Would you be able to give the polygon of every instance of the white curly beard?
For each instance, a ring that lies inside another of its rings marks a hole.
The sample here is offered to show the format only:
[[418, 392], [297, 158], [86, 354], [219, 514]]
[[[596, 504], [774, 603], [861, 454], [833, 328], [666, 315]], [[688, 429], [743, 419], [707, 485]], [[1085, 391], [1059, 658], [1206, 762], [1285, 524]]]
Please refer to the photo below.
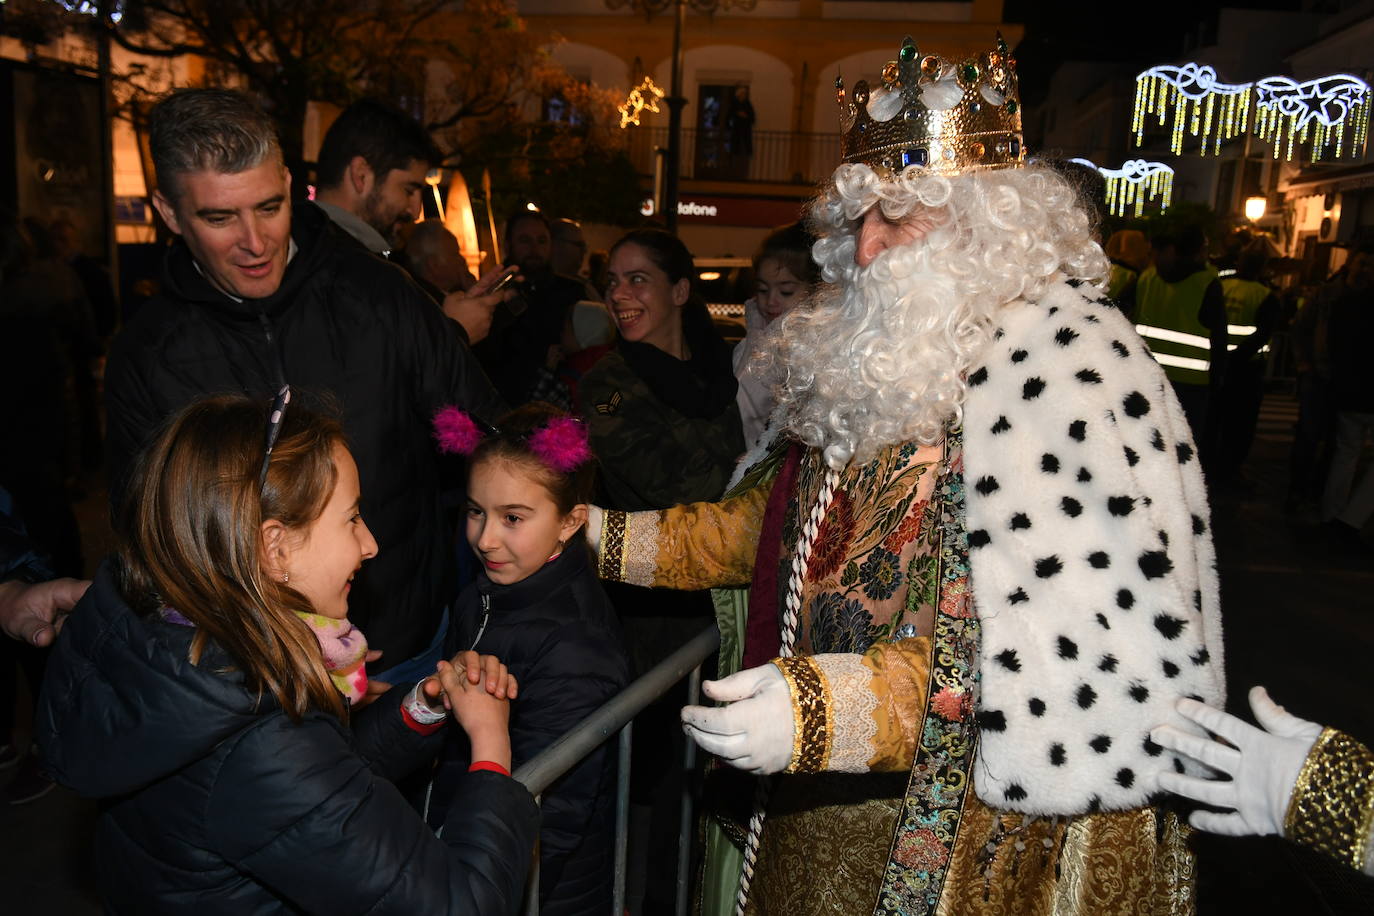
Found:
[[[949, 421], [959, 422], [966, 391], [964, 374], [974, 365], [995, 332], [997, 313], [1013, 301], [1037, 301], [1046, 290], [1074, 276], [1099, 285], [1106, 277], [1107, 260], [1091, 235], [1091, 224], [1074, 188], [1047, 168], [1031, 167], [990, 171], [950, 178], [924, 175], [914, 168], [893, 180], [881, 180], [868, 166], [851, 164], [838, 167], [831, 187], [812, 205], [811, 220], [820, 237], [812, 252], [828, 284], [810, 303], [777, 321], [771, 359], [783, 381], [778, 408], [786, 428], [804, 443], [822, 449], [827, 464], [839, 470], [852, 459], [867, 460], [884, 447], [902, 442], [937, 443]], [[859, 220], [872, 206], [880, 206], [886, 218], [898, 220], [917, 211], [937, 224], [922, 240], [884, 252], [864, 269], [855, 264]]]

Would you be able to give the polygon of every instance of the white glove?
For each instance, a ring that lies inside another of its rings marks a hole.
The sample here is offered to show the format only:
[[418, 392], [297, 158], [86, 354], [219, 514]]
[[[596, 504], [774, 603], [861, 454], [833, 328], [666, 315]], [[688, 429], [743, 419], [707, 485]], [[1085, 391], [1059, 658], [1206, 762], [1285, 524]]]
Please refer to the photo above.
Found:
[[1150, 733], [1153, 742], [1188, 756], [1232, 777], [1230, 782], [1163, 773], [1159, 778], [1161, 787], [1176, 794], [1217, 807], [1235, 809], [1230, 813], [1195, 811], [1189, 819], [1194, 828], [1231, 836], [1281, 834], [1293, 787], [1310, 750], [1322, 731], [1322, 726], [1292, 716], [1271, 700], [1263, 687], [1256, 686], [1249, 693], [1250, 706], [1263, 731], [1231, 715], [1193, 700], [1180, 699], [1175, 708], [1186, 718], [1230, 742], [1235, 747], [1184, 732], [1172, 726], [1159, 726]]
[[775, 665], [766, 664], [739, 672], [718, 681], [704, 681], [701, 688], [708, 698], [730, 704], [722, 707], [687, 706], [681, 712], [685, 732], [703, 749], [722, 758], [736, 768], [758, 775], [780, 772], [791, 762], [793, 747], [793, 715], [791, 697], [785, 678]]

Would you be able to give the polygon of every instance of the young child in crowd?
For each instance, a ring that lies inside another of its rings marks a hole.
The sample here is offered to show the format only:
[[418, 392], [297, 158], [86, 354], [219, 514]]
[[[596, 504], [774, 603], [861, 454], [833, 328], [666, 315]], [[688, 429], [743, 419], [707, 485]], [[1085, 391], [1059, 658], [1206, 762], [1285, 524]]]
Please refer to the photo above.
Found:
[[755, 278], [755, 295], [745, 305], [746, 335], [736, 346], [733, 356], [733, 366], [739, 384], [737, 397], [746, 443], [753, 448], [766, 428], [775, 404], [774, 390], [780, 370], [765, 358], [769, 348], [767, 332], [770, 325], [802, 302], [821, 281], [819, 265], [812, 258], [811, 247], [817, 239], [799, 222], [776, 229], [766, 237], [753, 262]]
[[[108, 913], [513, 913], [519, 905], [539, 817], [531, 796], [509, 776], [508, 699], [515, 689], [498, 661], [471, 656], [440, 663], [437, 677], [392, 689], [358, 710], [350, 708], [366, 695], [366, 640], [346, 619], [351, 579], [378, 548], [359, 512], [359, 476], [338, 422], [291, 404], [285, 387], [273, 407], [237, 395], [201, 400], [177, 414], [139, 462], [122, 523], [120, 551], [105, 563], [53, 647], [35, 731], [46, 763], [59, 781], [104, 803], [96, 834], [96, 879]], [[450, 818], [464, 827], [437, 839], [390, 782], [432, 759], [441, 746], [446, 705], [465, 730], [477, 762], [455, 791]]]
[[[466, 415], [450, 407], [436, 418], [436, 429], [442, 448], [470, 456], [466, 534], [483, 572], [459, 597], [450, 636], [453, 651], [467, 650], [499, 656], [519, 682], [519, 696], [512, 701], [510, 732], [514, 767], [529, 761], [621, 690], [628, 682], [628, 665], [617, 618], [597, 578], [583, 532], [595, 469], [584, 424], [543, 403], [532, 403], [502, 418], [496, 431], [483, 434]], [[606, 914], [612, 906], [615, 762], [612, 746], [602, 745], [541, 796], [540, 861], [540, 914]], [[430, 823], [440, 826], [433, 801], [444, 801], [475, 750], [456, 741], [434, 781]], [[457, 810], [450, 804], [437, 808], [439, 815]]]

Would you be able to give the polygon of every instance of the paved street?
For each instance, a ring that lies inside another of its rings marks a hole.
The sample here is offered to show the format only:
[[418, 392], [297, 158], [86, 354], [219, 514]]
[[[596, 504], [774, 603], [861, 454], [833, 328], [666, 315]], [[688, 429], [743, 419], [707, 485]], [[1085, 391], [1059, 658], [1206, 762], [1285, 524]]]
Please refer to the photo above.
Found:
[[[1246, 470], [1250, 488], [1213, 494], [1213, 513], [1222, 578], [1227, 663], [1232, 712], [1238, 711], [1251, 684], [1266, 684], [1274, 698], [1296, 714], [1322, 720], [1374, 744], [1374, 704], [1370, 703], [1374, 681], [1374, 552], [1339, 546], [1328, 540], [1312, 520], [1285, 516], [1282, 503], [1287, 481], [1287, 457], [1295, 408], [1290, 397], [1271, 396], [1266, 402], [1260, 433]], [[1199, 911], [1204, 914], [1258, 913], [1349, 914], [1374, 912], [1374, 881], [1349, 872], [1274, 838], [1240, 840], [1198, 836], [1201, 877]], [[60, 789], [25, 807], [0, 809], [0, 913], [84, 916], [100, 912], [87, 882], [89, 838], [95, 807]], [[95, 556], [101, 500], [94, 494], [82, 513], [95, 538], [87, 556]], [[1374, 542], [1374, 531], [1365, 530], [1366, 545]]]

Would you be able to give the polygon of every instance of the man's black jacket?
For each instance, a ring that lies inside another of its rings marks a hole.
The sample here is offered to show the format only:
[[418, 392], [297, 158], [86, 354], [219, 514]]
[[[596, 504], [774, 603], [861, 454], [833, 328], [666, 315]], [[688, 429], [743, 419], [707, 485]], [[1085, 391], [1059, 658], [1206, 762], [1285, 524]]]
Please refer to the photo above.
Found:
[[277, 357], [296, 404], [318, 405], [331, 399], [341, 415], [361, 480], [363, 514], [379, 545], [379, 555], [365, 564], [352, 587], [349, 617], [384, 654], [378, 667], [398, 664], [422, 650], [435, 631], [442, 608], [453, 598], [451, 539], [440, 503], [439, 467], [430, 430], [432, 415], [451, 403], [494, 423], [504, 406], [452, 323], [398, 267], [363, 251], [312, 204], [299, 203], [293, 215], [292, 237], [298, 248], [275, 295], [259, 300], [235, 301], [212, 286], [199, 272], [184, 242], [178, 241], [168, 253], [160, 295], [145, 303], [114, 344], [107, 370], [108, 450], [112, 502], [118, 512], [134, 460], [168, 416], [203, 394], [244, 393], [269, 403], [279, 386]]

